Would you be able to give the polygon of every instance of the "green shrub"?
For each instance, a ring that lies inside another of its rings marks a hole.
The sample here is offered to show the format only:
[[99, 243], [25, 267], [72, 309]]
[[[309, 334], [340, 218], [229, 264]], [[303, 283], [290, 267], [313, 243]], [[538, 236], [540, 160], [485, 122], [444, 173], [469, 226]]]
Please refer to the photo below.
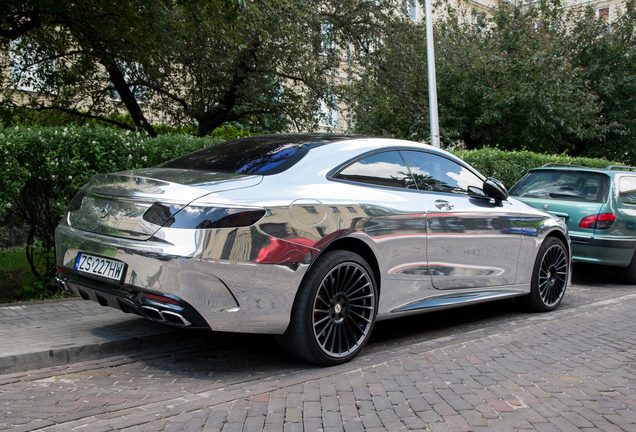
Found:
[[[95, 174], [120, 171], [153, 166], [173, 158], [224, 140], [247, 135], [244, 130], [233, 127], [220, 128], [213, 137], [199, 138], [185, 134], [165, 134], [153, 139], [144, 134], [110, 128], [86, 126], [30, 128], [24, 127], [0, 128], [0, 246], [16, 246], [7, 242], [8, 237], [15, 238], [15, 233], [21, 233], [29, 266], [40, 282], [38, 290], [53, 290], [52, 279], [55, 269], [54, 252], [54, 231], [68, 203], [79, 188]], [[530, 169], [551, 162], [603, 167], [610, 163], [601, 159], [589, 159], [542, 155], [524, 151], [508, 152], [487, 148], [473, 151], [458, 150], [454, 152], [485, 175], [498, 178], [510, 187]]]
[[54, 245], [54, 232], [67, 204], [80, 187], [94, 174], [120, 171], [151, 166], [203, 147], [222, 141], [220, 138], [197, 138], [187, 135], [164, 135], [154, 139], [148, 138], [145, 134], [100, 127], [70, 127], [32, 128], [19, 127], [0, 129], [0, 179], [2, 186], [0, 190], [0, 227], [13, 231], [21, 231], [26, 244], [27, 257], [33, 272], [42, 283], [51, 284], [55, 268], [53, 249]]
[[509, 188], [511, 187], [532, 168], [539, 167], [547, 163], [558, 163], [585, 166], [599, 168], [604, 168], [610, 165], [623, 165], [623, 164], [602, 159], [579, 158], [563, 155], [547, 155], [525, 151], [504, 151], [492, 148], [484, 148], [477, 150], [455, 150], [453, 153], [467, 162], [484, 175], [490, 177], [494, 177], [501, 181]]

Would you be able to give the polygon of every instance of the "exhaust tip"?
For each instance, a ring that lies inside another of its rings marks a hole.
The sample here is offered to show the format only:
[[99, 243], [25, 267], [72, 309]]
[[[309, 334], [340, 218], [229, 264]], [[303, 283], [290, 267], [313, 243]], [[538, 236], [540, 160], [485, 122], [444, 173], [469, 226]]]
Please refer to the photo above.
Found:
[[55, 281], [56, 285], [59, 289], [64, 291], [70, 294], [71, 292], [66, 282], [66, 278], [55, 277]]
[[161, 311], [161, 315], [165, 320], [168, 323], [179, 326], [184, 326], [186, 327], [191, 325], [191, 323], [181, 315], [177, 313], [170, 311]]
[[141, 308], [145, 314], [147, 318], [148, 318], [154, 321], [165, 322], [165, 320], [159, 310], [153, 307], [147, 306], [142, 306]]

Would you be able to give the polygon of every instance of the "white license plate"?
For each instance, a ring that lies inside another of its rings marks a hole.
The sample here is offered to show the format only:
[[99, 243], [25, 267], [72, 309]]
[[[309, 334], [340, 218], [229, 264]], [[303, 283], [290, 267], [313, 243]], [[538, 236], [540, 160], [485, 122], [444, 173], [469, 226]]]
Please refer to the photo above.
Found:
[[119, 261], [101, 257], [99, 257], [83, 253], [79, 253], [77, 257], [74, 269], [84, 273], [101, 276], [116, 281], [121, 281], [124, 273], [125, 265], [124, 263]]

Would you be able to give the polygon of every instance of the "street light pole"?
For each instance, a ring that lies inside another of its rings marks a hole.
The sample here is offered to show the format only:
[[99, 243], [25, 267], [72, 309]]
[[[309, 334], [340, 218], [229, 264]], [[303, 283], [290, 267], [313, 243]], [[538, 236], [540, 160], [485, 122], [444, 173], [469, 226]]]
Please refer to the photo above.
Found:
[[429, 109], [430, 121], [431, 143], [434, 147], [440, 148], [438, 111], [437, 92], [435, 62], [433, 32], [433, 25], [431, 0], [425, 0], [426, 30], [427, 54], [428, 79], [429, 95]]

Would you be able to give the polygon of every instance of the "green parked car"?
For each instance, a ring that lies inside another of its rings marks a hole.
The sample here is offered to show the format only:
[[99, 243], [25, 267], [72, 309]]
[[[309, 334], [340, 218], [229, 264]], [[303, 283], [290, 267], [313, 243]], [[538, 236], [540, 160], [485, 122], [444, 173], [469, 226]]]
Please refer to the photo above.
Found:
[[542, 167], [531, 170], [511, 188], [510, 195], [526, 203], [547, 211], [566, 220], [572, 245], [572, 258], [574, 262], [585, 262], [620, 267], [624, 281], [636, 284], [636, 167], [610, 166], [605, 169], [557, 164], [547, 164]]

